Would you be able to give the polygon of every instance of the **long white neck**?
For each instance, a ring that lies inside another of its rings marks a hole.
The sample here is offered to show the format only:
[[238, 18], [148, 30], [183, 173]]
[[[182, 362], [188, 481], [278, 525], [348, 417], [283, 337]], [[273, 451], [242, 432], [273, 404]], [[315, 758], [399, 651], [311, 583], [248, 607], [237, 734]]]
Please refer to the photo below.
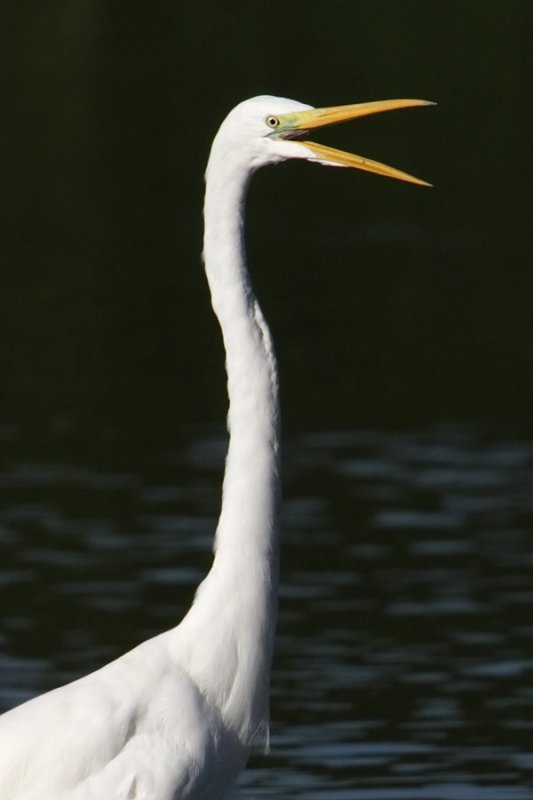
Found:
[[224, 480], [222, 506], [215, 541], [215, 557], [211, 571], [200, 587], [192, 609], [180, 627], [188, 631], [186, 668], [209, 698], [218, 705], [227, 722], [247, 744], [268, 720], [268, 701], [271, 657], [276, 620], [278, 573], [279, 442], [279, 410], [277, 369], [270, 333], [251, 287], [246, 263], [243, 236], [244, 203], [250, 172], [249, 164], [227, 157], [227, 150], [215, 139], [206, 176], [204, 259], [213, 308], [221, 326], [226, 354], [229, 401], [228, 426], [230, 437]]

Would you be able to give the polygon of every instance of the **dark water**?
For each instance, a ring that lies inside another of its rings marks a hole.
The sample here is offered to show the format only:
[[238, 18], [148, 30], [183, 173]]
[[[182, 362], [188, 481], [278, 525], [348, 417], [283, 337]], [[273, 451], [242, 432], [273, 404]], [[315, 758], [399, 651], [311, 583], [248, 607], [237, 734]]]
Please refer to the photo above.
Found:
[[[348, 431], [302, 435], [287, 442], [282, 561], [281, 614], [273, 675], [271, 755], [255, 754], [243, 783], [251, 796], [316, 798], [322, 800], [520, 800], [533, 799], [533, 493], [533, 441], [488, 437], [469, 429], [449, 427], [410, 432]], [[73, 431], [55, 429], [56, 455], [50, 461], [16, 429], [4, 429], [0, 485], [0, 702], [3, 709], [96, 667], [147, 637], [172, 625], [188, 606], [195, 587], [209, 565], [212, 532], [217, 513], [225, 440], [221, 432], [198, 429], [132, 460], [125, 441], [108, 433], [94, 436], [102, 448], [102, 463], [68, 454]], [[115, 457], [105, 453], [112, 439]]]

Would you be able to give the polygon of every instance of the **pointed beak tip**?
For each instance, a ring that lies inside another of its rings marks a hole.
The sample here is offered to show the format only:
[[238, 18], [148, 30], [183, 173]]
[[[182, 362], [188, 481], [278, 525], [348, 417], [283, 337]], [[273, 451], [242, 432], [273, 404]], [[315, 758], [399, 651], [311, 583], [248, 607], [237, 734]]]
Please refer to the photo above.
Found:
[[286, 115], [285, 120], [291, 130], [299, 132], [298, 141], [314, 154], [312, 159], [326, 165], [349, 167], [371, 172], [392, 178], [427, 187], [431, 187], [430, 183], [404, 172], [375, 161], [353, 154], [331, 148], [306, 139], [302, 135], [313, 129], [386, 111], [415, 107], [437, 105], [433, 101], [418, 99], [393, 99], [388, 100], [322, 108], [312, 108], [307, 110]]

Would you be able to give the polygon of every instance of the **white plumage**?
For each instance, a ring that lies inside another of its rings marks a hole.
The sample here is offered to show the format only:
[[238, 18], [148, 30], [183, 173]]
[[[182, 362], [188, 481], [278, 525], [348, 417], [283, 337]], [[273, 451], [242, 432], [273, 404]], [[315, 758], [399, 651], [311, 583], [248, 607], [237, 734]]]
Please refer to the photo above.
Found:
[[243, 242], [244, 203], [249, 177], [259, 167], [293, 157], [334, 165], [350, 166], [422, 183], [389, 167], [300, 139], [312, 128], [360, 115], [417, 104], [423, 101], [391, 101], [318, 110], [284, 98], [257, 97], [238, 105], [227, 117], [214, 140], [206, 175], [204, 260], [214, 308], [223, 333], [228, 377], [230, 441], [224, 478], [222, 508], [215, 539], [215, 557], [210, 572], [200, 586], [190, 611], [177, 627], [154, 638], [88, 676], [25, 703], [0, 717], [0, 799], [5, 800], [220, 800], [234, 795], [235, 783], [256, 738], [267, 733], [270, 667], [276, 618], [278, 575], [279, 423], [277, 372], [271, 337], [249, 281]]

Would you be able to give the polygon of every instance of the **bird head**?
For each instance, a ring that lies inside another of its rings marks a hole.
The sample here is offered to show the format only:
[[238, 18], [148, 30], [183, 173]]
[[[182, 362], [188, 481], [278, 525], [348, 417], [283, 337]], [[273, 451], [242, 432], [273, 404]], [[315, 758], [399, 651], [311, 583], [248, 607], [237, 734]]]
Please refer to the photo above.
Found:
[[412, 99], [399, 99], [369, 102], [323, 108], [315, 108], [290, 99], [267, 96], [260, 96], [242, 102], [232, 110], [222, 125], [215, 141], [222, 147], [230, 147], [233, 155], [237, 146], [251, 171], [266, 165], [289, 159], [303, 159], [329, 166], [354, 168], [421, 185], [430, 186], [427, 182], [394, 168], [373, 160], [317, 143], [309, 139], [310, 132], [317, 128], [385, 111], [434, 104], [428, 101]]

